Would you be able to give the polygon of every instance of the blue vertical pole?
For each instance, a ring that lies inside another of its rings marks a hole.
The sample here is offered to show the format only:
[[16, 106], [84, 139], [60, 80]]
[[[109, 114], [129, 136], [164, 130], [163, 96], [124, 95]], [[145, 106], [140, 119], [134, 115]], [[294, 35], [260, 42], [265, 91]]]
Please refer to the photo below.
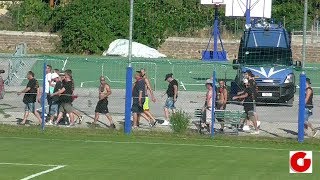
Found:
[[302, 143], [304, 140], [304, 123], [305, 105], [305, 99], [306, 93], [305, 95], [306, 89], [306, 76], [304, 70], [300, 75], [300, 81], [299, 98], [299, 104], [298, 121], [298, 142]]
[[218, 49], [217, 50], [218, 37], [219, 33], [218, 22], [219, 24], [218, 19], [218, 5], [215, 5], [215, 13], [214, 28], [213, 34], [214, 38], [214, 43], [213, 47], [214, 53], [216, 53]]
[[45, 60], [43, 66], [43, 76], [42, 93], [41, 100], [42, 114], [41, 112], [42, 121], [41, 126], [43, 131], [45, 128], [45, 104], [46, 94], [45, 90], [46, 86], [46, 68], [47, 64]]
[[130, 134], [131, 132], [131, 115], [132, 97], [132, 82], [133, 68], [129, 66], [126, 70], [126, 89], [125, 106], [125, 122], [124, 133], [126, 134]]
[[246, 19], [246, 25], [250, 25], [251, 21], [250, 23], [250, 16], [251, 16], [250, 12], [251, 4], [251, 0], [247, 0], [246, 3], [246, 13], [245, 11]]
[[212, 102], [212, 109], [211, 124], [211, 137], [214, 137], [214, 130], [215, 114], [215, 110], [216, 94], [216, 86], [215, 88], [216, 80], [216, 73], [214, 69], [213, 74], [213, 87]]

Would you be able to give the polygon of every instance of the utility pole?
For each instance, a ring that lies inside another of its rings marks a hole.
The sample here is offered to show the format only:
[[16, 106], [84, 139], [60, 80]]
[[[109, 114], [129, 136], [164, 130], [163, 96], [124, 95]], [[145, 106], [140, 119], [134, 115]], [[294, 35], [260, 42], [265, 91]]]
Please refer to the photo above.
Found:
[[303, 27], [303, 42], [302, 57], [302, 66], [303, 70], [305, 68], [306, 54], [306, 39], [307, 23], [308, 7], [308, 0], [305, 0], [304, 7], [304, 12]]

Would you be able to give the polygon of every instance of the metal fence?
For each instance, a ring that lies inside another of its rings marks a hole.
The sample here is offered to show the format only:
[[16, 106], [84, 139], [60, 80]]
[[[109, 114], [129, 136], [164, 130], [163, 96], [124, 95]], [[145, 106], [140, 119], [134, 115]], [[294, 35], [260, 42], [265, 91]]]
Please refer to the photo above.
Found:
[[[125, 101], [125, 71], [127, 64], [126, 59], [122, 58], [112, 57], [103, 58], [97, 57], [71, 57], [57, 56], [53, 57], [45, 56], [17, 56], [2, 55], [0, 59], [0, 67], [7, 72], [2, 75], [5, 80], [5, 95], [0, 104], [0, 113], [2, 123], [15, 124], [21, 121], [24, 111], [24, 105], [22, 101], [23, 95], [18, 96], [17, 93], [24, 89], [27, 83], [25, 76], [30, 69], [35, 73], [35, 76], [41, 87], [43, 79], [43, 62], [50, 64], [54, 69], [65, 70], [71, 68], [75, 85], [75, 89], [74, 94], [78, 97], [73, 101], [73, 106], [78, 110], [78, 114], [83, 117], [83, 123], [75, 125], [81, 127], [91, 127], [94, 117], [95, 107], [98, 101], [99, 76], [104, 76], [112, 90], [112, 94], [109, 98], [109, 110], [118, 129], [122, 128], [124, 123]], [[150, 80], [156, 99], [156, 103], [150, 102], [150, 111], [159, 123], [154, 127], [150, 127], [147, 121], [142, 118], [140, 122], [141, 124], [139, 129], [150, 131], [164, 131], [172, 132], [172, 127], [161, 125], [165, 118], [163, 109], [166, 99], [163, 95], [169, 83], [164, 80], [166, 74], [171, 73], [178, 82], [179, 95], [175, 105], [178, 110], [182, 110], [190, 117], [189, 130], [193, 132], [199, 132], [199, 126], [200, 118], [197, 109], [201, 109], [205, 104], [206, 89], [205, 84], [206, 80], [213, 77], [213, 71], [216, 71], [216, 82], [215, 86], [219, 87], [218, 81], [225, 81], [230, 96], [232, 91], [231, 84], [234, 80], [237, 74], [232, 65], [219, 63], [206, 63], [199, 61], [182, 61], [166, 59], [149, 60], [143, 59], [134, 59], [133, 63], [133, 70], [136, 71], [143, 68], [147, 71], [147, 75]], [[257, 103], [256, 111], [260, 122], [260, 136], [283, 137], [297, 137], [298, 121], [298, 110], [299, 75], [302, 71], [295, 71], [297, 92], [295, 93], [293, 103], [288, 105], [284, 102], [270, 102], [262, 104]], [[315, 127], [319, 127], [319, 122], [316, 120], [319, 115], [319, 88], [319, 68], [314, 65], [305, 68], [306, 76], [311, 79], [314, 90], [314, 107], [313, 114], [310, 118], [310, 122], [314, 123]], [[224, 118], [239, 120], [243, 120], [243, 105], [238, 101], [233, 101], [229, 96], [226, 110], [230, 114], [223, 114]], [[225, 126], [224, 134], [233, 134], [237, 133], [234, 122]], [[105, 128], [110, 123], [101, 116], [98, 127]], [[249, 129], [245, 131], [239, 128], [238, 135], [248, 135]], [[221, 124], [216, 120], [214, 127], [218, 133]], [[30, 124], [37, 123], [33, 115], [29, 116]], [[41, 104], [36, 104], [36, 109], [40, 112], [42, 111]], [[206, 129], [202, 129], [202, 133], [209, 134]], [[48, 113], [48, 106], [46, 103], [46, 113]], [[253, 125], [249, 123], [251, 129]], [[219, 112], [215, 115], [219, 116]]]

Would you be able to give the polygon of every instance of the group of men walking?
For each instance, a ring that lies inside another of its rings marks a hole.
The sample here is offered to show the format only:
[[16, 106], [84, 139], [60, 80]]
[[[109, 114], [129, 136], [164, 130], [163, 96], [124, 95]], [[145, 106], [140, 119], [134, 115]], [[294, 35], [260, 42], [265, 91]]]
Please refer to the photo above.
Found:
[[[68, 116], [70, 122], [69, 126], [74, 126], [76, 122], [75, 115], [81, 124], [82, 116], [72, 105], [73, 100], [78, 97], [74, 95], [74, 83], [71, 70], [66, 70], [61, 74], [57, 68], [52, 72], [52, 68], [49, 64], [46, 69], [45, 91], [49, 108], [49, 118], [47, 125], [59, 124], [60, 121], [65, 115]], [[139, 128], [140, 116], [147, 120], [150, 127], [154, 127], [157, 121], [151, 112], [149, 106], [149, 101], [156, 102], [156, 100], [150, 81], [147, 76], [145, 68], [135, 72], [135, 80], [132, 91], [132, 104], [133, 128]], [[256, 110], [257, 88], [253, 73], [249, 70], [247, 70], [243, 79], [244, 89], [231, 99], [242, 101], [246, 117], [240, 128], [244, 130], [250, 130], [249, 125], [251, 121], [254, 131], [250, 134], [259, 134], [260, 121], [258, 121], [258, 116]], [[201, 128], [206, 128], [211, 132], [212, 99], [214, 95], [216, 96], [215, 107], [215, 111], [225, 111], [228, 98], [228, 92], [224, 81], [219, 81], [219, 87], [216, 88], [216, 92], [213, 92], [213, 77], [207, 80], [205, 85], [207, 89], [205, 103], [203, 110], [206, 120], [201, 126]], [[27, 74], [28, 83], [25, 89], [17, 93], [19, 95], [24, 93], [23, 101], [25, 105], [25, 111], [24, 116], [20, 124], [25, 125], [30, 112], [33, 113], [41, 125], [41, 117], [39, 113], [35, 108], [35, 103], [40, 101], [41, 94], [38, 81], [34, 77], [34, 73], [30, 70]], [[108, 108], [108, 97], [112, 94], [111, 87], [107, 84], [104, 76], [99, 77], [100, 83], [98, 90], [98, 102], [95, 109], [95, 116], [92, 124], [97, 124], [100, 114], [104, 114], [109, 122], [109, 127], [116, 128]], [[167, 95], [164, 107], [165, 121], [160, 125], [170, 125], [170, 111], [175, 114], [175, 106], [178, 96], [178, 82], [173, 77], [173, 73], [166, 74], [165, 79], [168, 83], [168, 87], [166, 91], [162, 96]], [[306, 89], [305, 128], [307, 131], [309, 127], [312, 131], [312, 136], [316, 136], [318, 132], [307, 119], [312, 115], [313, 103], [313, 91], [309, 77], [307, 78]], [[220, 118], [216, 119], [221, 125], [219, 131], [224, 132], [224, 120]]]
[[[71, 70], [66, 70], [62, 73], [56, 68], [52, 73], [52, 67], [49, 65], [47, 65], [46, 70], [45, 87], [45, 91], [49, 108], [47, 115], [49, 118], [47, 125], [53, 125], [54, 118], [56, 117], [54, 124], [59, 124], [60, 121], [66, 114], [69, 118], [70, 123], [69, 126], [75, 126], [75, 120], [74, 115], [78, 116], [79, 122], [82, 122], [82, 117], [78, 111], [72, 106], [73, 99], [77, 97], [73, 95], [74, 87], [74, 83]], [[25, 89], [17, 93], [19, 95], [24, 93], [23, 101], [25, 105], [25, 111], [23, 119], [20, 123], [22, 125], [26, 124], [26, 121], [30, 112], [34, 114], [38, 120], [41, 125], [41, 117], [39, 113], [35, 108], [36, 101], [41, 102], [41, 94], [38, 81], [34, 78], [35, 74], [30, 70], [27, 74], [28, 83]]]
[[[82, 115], [72, 105], [73, 100], [78, 97], [74, 93], [74, 83], [71, 70], [66, 70], [62, 73], [56, 68], [53, 72], [51, 66], [47, 65], [46, 69], [45, 88], [46, 97], [49, 108], [48, 115], [49, 119], [46, 125], [58, 125], [60, 121], [64, 116], [68, 117], [70, 122], [69, 126], [74, 126], [76, 122], [75, 117], [77, 115], [80, 124], [82, 120]], [[140, 116], [146, 119], [151, 127], [155, 126], [157, 122], [150, 110], [149, 105], [149, 100], [156, 102], [156, 101], [151, 84], [146, 74], [145, 69], [138, 70], [135, 75], [136, 82], [134, 83], [132, 92], [133, 98], [132, 105], [133, 123], [133, 127], [136, 128], [139, 126]], [[25, 111], [23, 119], [20, 123], [22, 125], [26, 124], [27, 119], [29, 115], [29, 112], [33, 113], [41, 125], [41, 117], [39, 113], [35, 108], [35, 102], [41, 103], [41, 93], [39, 83], [35, 78], [35, 74], [30, 70], [27, 75], [28, 83], [25, 89], [17, 93], [19, 95], [24, 94], [23, 101], [25, 105]], [[107, 84], [104, 76], [99, 77], [100, 83], [98, 90], [98, 97], [99, 99], [95, 109], [95, 116], [92, 124], [97, 124], [100, 114], [104, 114], [109, 121], [109, 127], [116, 128], [108, 108], [108, 97], [112, 94], [111, 87]], [[173, 74], [167, 74], [165, 80], [169, 82], [168, 90], [165, 93], [168, 97], [165, 104], [164, 110], [166, 119], [162, 125], [169, 125], [169, 109], [175, 114], [175, 102], [177, 101], [178, 93], [178, 82], [173, 78]]]
[[[156, 120], [150, 111], [149, 106], [149, 96], [153, 102], [157, 102], [155, 97], [149, 80], [146, 74], [145, 68], [135, 72], [135, 82], [133, 86], [132, 95], [133, 101], [132, 99], [133, 128], [138, 128], [140, 119], [141, 116], [146, 119], [151, 127], [155, 126], [157, 122]], [[169, 83], [167, 91], [161, 96], [167, 95], [167, 97], [164, 108], [165, 120], [161, 125], [169, 125], [170, 123], [169, 119], [170, 109], [175, 114], [175, 104], [177, 100], [178, 96], [178, 81], [173, 78], [173, 74], [171, 73], [165, 76], [165, 80]]]

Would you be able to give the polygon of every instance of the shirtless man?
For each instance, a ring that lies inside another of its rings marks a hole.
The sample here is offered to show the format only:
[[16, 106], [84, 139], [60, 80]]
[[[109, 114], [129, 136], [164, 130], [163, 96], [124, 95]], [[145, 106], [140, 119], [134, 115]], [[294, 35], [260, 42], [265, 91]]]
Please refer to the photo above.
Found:
[[[216, 110], [225, 110], [226, 108], [227, 101], [228, 95], [227, 88], [226, 90], [225, 82], [221, 80], [220, 82], [219, 80], [219, 87], [217, 93]], [[221, 124], [221, 126], [220, 131], [223, 132], [224, 128], [224, 124], [222, 123]], [[217, 118], [217, 120], [218, 122], [224, 122], [224, 120], [220, 118]]]
[[109, 114], [108, 105], [108, 97], [112, 94], [110, 86], [106, 83], [105, 79], [102, 75], [100, 78], [99, 95], [99, 100], [96, 106], [95, 112], [95, 116], [93, 124], [96, 124], [99, 119], [99, 114], [105, 114], [110, 123], [110, 127], [114, 129], [116, 128], [112, 119], [111, 115]]
[[150, 111], [149, 104], [149, 97], [151, 97], [151, 100], [154, 102], [156, 102], [156, 100], [154, 96], [150, 81], [149, 80], [146, 74], [146, 73], [145, 69], [141, 69], [140, 72], [142, 77], [145, 82], [146, 90], [146, 94], [145, 101], [143, 105], [143, 114], [141, 114], [142, 117], [148, 121], [150, 126], [152, 127], [155, 126], [157, 121], [156, 120]]
[[211, 124], [212, 114], [212, 105], [213, 89], [213, 80], [209, 79], [208, 79], [205, 84], [207, 89], [205, 105], [203, 108], [204, 112], [205, 110], [206, 118], [206, 123], [204, 124], [202, 124], [202, 128], [205, 128], [207, 126], [208, 131], [211, 133], [211, 129], [212, 123]]

